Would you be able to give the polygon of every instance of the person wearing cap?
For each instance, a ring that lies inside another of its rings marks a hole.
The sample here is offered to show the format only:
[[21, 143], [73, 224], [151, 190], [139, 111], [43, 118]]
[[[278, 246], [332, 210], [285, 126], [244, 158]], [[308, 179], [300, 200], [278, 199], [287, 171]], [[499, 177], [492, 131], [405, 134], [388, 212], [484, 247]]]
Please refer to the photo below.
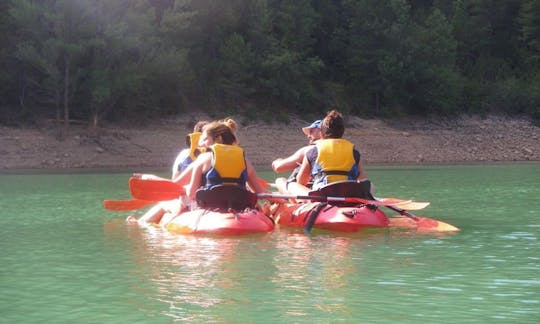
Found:
[[302, 128], [303, 133], [305, 134], [308, 140], [308, 145], [301, 148], [291, 155], [285, 158], [278, 158], [272, 162], [272, 167], [273, 171], [278, 173], [292, 171], [291, 175], [287, 178], [280, 177], [275, 180], [276, 187], [280, 193], [286, 193], [288, 192], [287, 188], [290, 182], [295, 182], [299, 167], [307, 151], [312, 148], [316, 141], [321, 138], [321, 132], [320, 130], [321, 120], [316, 120], [308, 126]]
[[[355, 181], [360, 182], [368, 180], [363, 168], [360, 153], [350, 141], [342, 138], [345, 130], [344, 122], [342, 114], [335, 110], [331, 110], [326, 116], [321, 123], [321, 139], [316, 142], [305, 154], [299, 169], [296, 182], [291, 182], [287, 189], [290, 194], [299, 195], [307, 195], [310, 190], [317, 190], [333, 182], [346, 181]], [[311, 187], [308, 182], [312, 182]]]

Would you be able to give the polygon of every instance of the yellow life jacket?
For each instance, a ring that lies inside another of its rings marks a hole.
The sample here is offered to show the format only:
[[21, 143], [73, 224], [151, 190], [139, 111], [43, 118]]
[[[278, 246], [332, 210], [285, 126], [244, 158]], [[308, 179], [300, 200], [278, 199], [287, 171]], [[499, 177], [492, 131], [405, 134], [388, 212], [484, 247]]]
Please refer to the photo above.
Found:
[[189, 157], [190, 157], [192, 161], [194, 161], [198, 155], [197, 151], [198, 147], [198, 143], [200, 138], [202, 134], [201, 132], [195, 132], [187, 135], [186, 141], [189, 141], [189, 146], [190, 152]]
[[348, 180], [356, 180], [359, 174], [358, 165], [358, 161], [355, 160], [354, 153], [354, 144], [344, 139], [321, 139], [316, 142], [317, 152], [317, 157], [315, 163], [312, 164], [312, 176], [314, 180], [313, 189], [317, 189], [327, 184], [334, 182]]
[[186, 144], [190, 147], [185, 150], [189, 150], [187, 155], [179, 163], [177, 167], [178, 171], [182, 171], [186, 169], [196, 158], [201, 152], [201, 148], [198, 147], [199, 138], [201, 137], [202, 133], [200, 132], [196, 132], [186, 135]]
[[236, 145], [215, 144], [210, 147], [213, 154], [211, 169], [206, 173], [205, 177], [206, 181], [205, 188], [210, 188], [216, 185], [223, 184], [234, 184], [244, 188], [247, 180], [247, 168], [243, 149]]

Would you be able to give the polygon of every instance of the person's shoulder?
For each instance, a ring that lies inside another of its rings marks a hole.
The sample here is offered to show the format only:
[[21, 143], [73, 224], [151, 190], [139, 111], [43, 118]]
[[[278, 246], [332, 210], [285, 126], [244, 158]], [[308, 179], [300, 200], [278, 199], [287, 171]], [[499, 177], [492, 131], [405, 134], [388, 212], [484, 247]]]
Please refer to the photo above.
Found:
[[183, 150], [179, 152], [175, 159], [175, 164], [179, 163], [188, 157], [190, 153], [190, 150], [188, 149], [183, 149]]
[[212, 152], [210, 151], [206, 151], [208, 152], [204, 152], [200, 154], [199, 154], [195, 161], [202, 161], [211, 160], [213, 156]]
[[317, 151], [317, 146], [313, 144], [309, 144], [311, 145], [308, 145], [303, 148], [305, 151], [305, 153], [310, 152]]
[[185, 148], [181, 150], [177, 156], [179, 157], [181, 156], [185, 156], [189, 155], [190, 151], [190, 149], [189, 148]]
[[316, 145], [311, 145], [309, 146], [308, 146], [305, 152], [305, 156], [309, 159], [313, 159], [317, 154], [318, 150]]
[[312, 145], [306, 145], [308, 146], [304, 146], [298, 149], [292, 156], [302, 156], [302, 157], [314, 146]]

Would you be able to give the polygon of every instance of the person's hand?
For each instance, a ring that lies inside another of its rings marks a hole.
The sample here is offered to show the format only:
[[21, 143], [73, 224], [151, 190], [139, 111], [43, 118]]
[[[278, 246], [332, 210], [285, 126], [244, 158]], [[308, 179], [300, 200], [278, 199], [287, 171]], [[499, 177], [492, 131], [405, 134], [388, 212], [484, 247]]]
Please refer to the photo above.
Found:
[[133, 173], [132, 176], [134, 178], [142, 179], [145, 180], [150, 179], [159, 180], [164, 179], [160, 177], [152, 174], [151, 174]]
[[275, 160], [272, 163], [272, 168], [276, 173], [277, 165], [275, 164], [279, 164], [283, 159], [281, 158], [279, 158]]

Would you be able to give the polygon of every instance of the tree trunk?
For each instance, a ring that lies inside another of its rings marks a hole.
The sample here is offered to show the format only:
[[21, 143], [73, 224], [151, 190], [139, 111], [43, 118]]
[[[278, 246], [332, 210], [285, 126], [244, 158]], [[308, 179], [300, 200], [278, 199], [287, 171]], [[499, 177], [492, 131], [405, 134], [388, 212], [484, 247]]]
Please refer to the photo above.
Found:
[[69, 112], [69, 59], [67, 58], [65, 59], [64, 76], [64, 121], [63, 138], [67, 137], [67, 135], [69, 127], [69, 117], [70, 119]]
[[[56, 125], [61, 125], [61, 96], [60, 89], [57, 85], [57, 87], [55, 87], [55, 106], [56, 112], [55, 110]], [[61, 126], [56, 126], [59, 127]]]
[[95, 109], [91, 112], [90, 116], [88, 128], [89, 134], [92, 136], [97, 136], [98, 134], [98, 130], [97, 130], [99, 118], [98, 114], [97, 109]]
[[379, 94], [377, 91], [375, 94], [375, 111], [376, 115], [379, 115], [380, 111], [380, 101]]

